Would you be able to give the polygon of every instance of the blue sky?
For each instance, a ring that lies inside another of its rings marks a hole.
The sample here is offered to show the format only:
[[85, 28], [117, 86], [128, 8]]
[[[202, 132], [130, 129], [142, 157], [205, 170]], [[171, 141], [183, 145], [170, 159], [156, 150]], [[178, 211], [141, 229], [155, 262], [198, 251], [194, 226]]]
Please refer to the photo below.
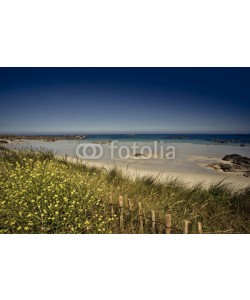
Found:
[[244, 68], [0, 68], [0, 101], [1, 107], [0, 132], [21, 134], [44, 133], [134, 133], [138, 132], [149, 133], [250, 133], [250, 68]]

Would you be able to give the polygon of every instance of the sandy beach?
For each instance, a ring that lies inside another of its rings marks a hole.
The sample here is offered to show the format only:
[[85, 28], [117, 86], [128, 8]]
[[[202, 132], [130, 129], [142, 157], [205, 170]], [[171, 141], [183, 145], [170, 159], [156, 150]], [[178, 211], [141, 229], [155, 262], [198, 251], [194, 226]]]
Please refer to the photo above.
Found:
[[[243, 172], [225, 172], [221, 170], [216, 170], [208, 165], [223, 162], [222, 159], [226, 154], [237, 154], [250, 157], [250, 146], [241, 147], [240, 145], [218, 144], [173, 143], [169, 144], [167, 143], [162, 146], [166, 147], [170, 145], [175, 148], [175, 159], [163, 159], [159, 158], [159, 153], [149, 158], [147, 156], [135, 157], [132, 152], [127, 157], [123, 155], [120, 159], [116, 150], [114, 158], [110, 158], [110, 142], [98, 141], [100, 142], [87, 143], [93, 146], [99, 145], [103, 150], [103, 156], [95, 160], [89, 159], [83, 159], [82, 162], [89, 165], [94, 165], [99, 167], [108, 169], [117, 166], [125, 173], [132, 177], [149, 175], [158, 178], [158, 180], [166, 180], [169, 178], [177, 178], [185, 183], [189, 185], [194, 185], [200, 182], [207, 186], [212, 183], [222, 181], [234, 187], [241, 188], [245, 188], [250, 186], [250, 178], [243, 176]], [[9, 144], [8, 147], [20, 149], [30, 147], [52, 149], [58, 157], [67, 155], [68, 159], [76, 162], [76, 149], [80, 142], [78, 141], [57, 141], [53, 142], [33, 141], [28, 140]], [[123, 141], [116, 144], [117, 148], [122, 147], [132, 148], [132, 143]], [[137, 142], [142, 147], [146, 146], [153, 149], [153, 142]]]
[[172, 144], [176, 150], [176, 157], [174, 160], [154, 159], [155, 158], [146, 159], [142, 158], [138, 159], [131, 157], [127, 159], [121, 159], [109, 160], [104, 158], [97, 161], [83, 160], [83, 162], [89, 165], [93, 165], [104, 168], [111, 168], [116, 166], [123, 170], [124, 173], [134, 178], [137, 176], [150, 176], [157, 177], [158, 180], [166, 180], [170, 178], [176, 178], [182, 181], [188, 185], [194, 185], [198, 183], [203, 183], [203, 185], [208, 186], [212, 183], [222, 181], [227, 184], [237, 188], [245, 188], [250, 186], [250, 178], [243, 176], [244, 172], [225, 172], [221, 170], [216, 170], [209, 166], [213, 163], [223, 163], [222, 159], [225, 155], [234, 153], [246, 156], [250, 154], [250, 147], [248, 146], [243, 148], [238, 146], [230, 145], [203, 145], [184, 143], [179, 143], [177, 144]]

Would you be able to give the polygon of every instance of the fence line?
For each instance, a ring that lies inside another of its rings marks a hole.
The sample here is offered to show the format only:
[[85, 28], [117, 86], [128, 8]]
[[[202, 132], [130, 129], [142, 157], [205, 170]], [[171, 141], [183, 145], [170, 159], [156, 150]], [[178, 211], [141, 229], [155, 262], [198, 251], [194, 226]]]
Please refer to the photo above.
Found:
[[[167, 234], [171, 234], [173, 230], [177, 233], [182, 233], [186, 234], [191, 233], [190, 230], [191, 226], [191, 222], [187, 220], [183, 220], [184, 225], [182, 230], [172, 225], [172, 217], [169, 212], [165, 214], [165, 223], [159, 222], [161, 221], [156, 220], [156, 215], [155, 210], [151, 210], [151, 216], [149, 217], [146, 216], [142, 206], [142, 202], [138, 202], [138, 208], [134, 210], [134, 206], [131, 200], [126, 196], [124, 201], [123, 197], [119, 196], [118, 200], [118, 204], [114, 203], [112, 193], [109, 200], [110, 208], [110, 216], [113, 218], [115, 215], [115, 207], [118, 212], [120, 233], [124, 233], [126, 226], [130, 226], [135, 233], [132, 217], [138, 220], [137, 227], [138, 233], [145, 233], [145, 231], [148, 227], [150, 233], [157, 233], [158, 226], [165, 228], [164, 233]], [[201, 235], [203, 232], [202, 223], [197, 221], [197, 232]], [[127, 212], [127, 214], [124, 213]]]

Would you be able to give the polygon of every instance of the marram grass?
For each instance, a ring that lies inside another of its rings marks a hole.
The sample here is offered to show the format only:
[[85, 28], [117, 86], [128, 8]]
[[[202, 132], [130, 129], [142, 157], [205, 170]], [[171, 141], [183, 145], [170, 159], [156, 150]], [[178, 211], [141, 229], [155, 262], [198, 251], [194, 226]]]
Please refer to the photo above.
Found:
[[[150, 220], [151, 210], [156, 210], [156, 232], [164, 233], [164, 225], [165, 213], [168, 212], [172, 214], [173, 233], [179, 233], [183, 231], [183, 219], [191, 222], [191, 233], [197, 233], [197, 222], [202, 222], [204, 233], [219, 233], [223, 232], [238, 233], [250, 233], [250, 194], [249, 189], [241, 190], [232, 189], [223, 183], [216, 183], [205, 189], [200, 183], [190, 189], [176, 179], [173, 179], [163, 183], [152, 177], [139, 177], [133, 180], [123, 174], [116, 168], [108, 171], [69, 162], [55, 158], [52, 152], [43, 150], [35, 151], [31, 149], [23, 151], [12, 151], [0, 146], [0, 233], [120, 233], [118, 198], [121, 194], [124, 198], [124, 233], [137, 233], [139, 228], [137, 207], [138, 202], [142, 202], [144, 213], [144, 233], [152, 233]], [[112, 193], [114, 201], [114, 216], [111, 217], [109, 199]], [[127, 208], [127, 201], [128, 197], [133, 205], [133, 212], [129, 214]]]

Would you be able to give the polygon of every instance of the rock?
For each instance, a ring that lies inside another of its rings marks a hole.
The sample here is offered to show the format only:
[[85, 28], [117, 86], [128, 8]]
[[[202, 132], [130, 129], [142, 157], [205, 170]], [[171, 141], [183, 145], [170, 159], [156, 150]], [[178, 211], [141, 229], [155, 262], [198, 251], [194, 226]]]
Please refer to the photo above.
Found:
[[246, 157], [241, 157], [236, 159], [235, 158], [234, 163], [240, 165], [245, 164], [250, 165], [250, 158]]
[[236, 172], [239, 171], [245, 172], [246, 171], [250, 171], [250, 165], [244, 164], [240, 165], [234, 165], [233, 171], [234, 169]]
[[222, 169], [221, 168], [221, 167], [219, 163], [212, 163], [207, 166], [210, 167], [216, 170]]
[[144, 154], [138, 153], [137, 153], [133, 155], [135, 156], [133, 157], [140, 157], [144, 156]]
[[241, 158], [241, 156], [237, 154], [232, 154], [230, 155], [226, 155], [221, 159], [223, 160], [231, 162], [234, 162], [235, 159], [237, 159]]
[[245, 147], [247, 145], [241, 144], [240, 145], [241, 147]]
[[0, 140], [0, 143], [7, 144], [9, 142], [5, 140]]
[[247, 164], [249, 164], [250, 166], [250, 158], [246, 157], [243, 157], [237, 154], [233, 154], [229, 155], [226, 155], [222, 160], [228, 161], [238, 165]]
[[189, 137], [187, 136], [175, 136], [171, 137], [171, 139], [189, 139]]
[[235, 140], [231, 139], [233, 140], [221, 139], [211, 139], [211, 141], [218, 143], [222, 143], [220, 144], [227, 143], [239, 143], [242, 141], [238, 140]]
[[232, 165], [230, 164], [225, 164], [221, 163], [220, 166], [220, 167], [224, 172], [228, 172], [232, 170], [231, 169]]
[[245, 172], [250, 171], [250, 166], [246, 164], [239, 165], [235, 164], [225, 164], [221, 163], [220, 166], [223, 171], [228, 172]]
[[248, 157], [242, 157], [241, 155], [235, 154], [229, 154], [231, 155], [226, 155], [221, 159], [228, 162], [229, 163], [213, 163], [208, 165], [208, 167], [210, 167], [216, 170], [220, 169], [224, 171], [225, 172], [246, 172], [243, 176], [250, 177], [249, 172], [250, 174], [250, 158]]

